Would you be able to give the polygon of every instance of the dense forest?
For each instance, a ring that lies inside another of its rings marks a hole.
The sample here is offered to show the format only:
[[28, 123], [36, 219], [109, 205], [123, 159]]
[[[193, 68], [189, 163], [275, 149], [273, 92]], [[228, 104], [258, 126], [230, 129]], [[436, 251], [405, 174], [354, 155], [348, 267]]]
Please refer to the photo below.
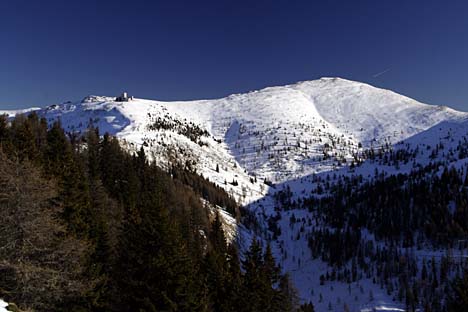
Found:
[[206, 205], [219, 206], [233, 214], [239, 213], [238, 205], [223, 190], [192, 171], [175, 166], [168, 172], [161, 170], [147, 159], [143, 150], [133, 154], [122, 149], [117, 139], [105, 134], [101, 136], [98, 129], [90, 128], [85, 135], [79, 136], [63, 131], [59, 120], [51, 125], [33, 113], [26, 116], [22, 115], [10, 120], [4, 115], [0, 119], [0, 297], [17, 305], [20, 310], [37, 311], [314, 311], [311, 303], [300, 306], [296, 292], [287, 275], [282, 274], [272, 255], [271, 249], [254, 239], [249, 250], [240, 258], [235, 243], [229, 245], [224, 234], [220, 215], [212, 212]]
[[[281, 218], [279, 211], [290, 211], [289, 218], [291, 237], [307, 240], [312, 258], [321, 260], [329, 264], [330, 269], [318, 277], [322, 286], [331, 281], [340, 281], [350, 284], [363, 279], [370, 279], [396, 301], [405, 303], [407, 311], [422, 309], [428, 311], [464, 311], [468, 310], [467, 277], [468, 262], [465, 251], [468, 245], [468, 165], [453, 166], [451, 162], [466, 158], [467, 139], [463, 137], [453, 149], [445, 149], [441, 142], [432, 150], [428, 145], [429, 161], [425, 166], [415, 161], [420, 150], [400, 149], [394, 151], [389, 146], [376, 152], [372, 149], [366, 152], [365, 161], [369, 164], [377, 164], [373, 175], [365, 176], [358, 174], [341, 175], [337, 173], [311, 177], [312, 191], [296, 196], [287, 184], [274, 194], [278, 214], [267, 221], [273, 240], [281, 236], [281, 229], [276, 225]], [[410, 163], [412, 169], [405, 172], [389, 173], [377, 168], [396, 168]], [[297, 218], [294, 213], [298, 210], [307, 210], [307, 217]], [[350, 170], [360, 165], [356, 162]]]

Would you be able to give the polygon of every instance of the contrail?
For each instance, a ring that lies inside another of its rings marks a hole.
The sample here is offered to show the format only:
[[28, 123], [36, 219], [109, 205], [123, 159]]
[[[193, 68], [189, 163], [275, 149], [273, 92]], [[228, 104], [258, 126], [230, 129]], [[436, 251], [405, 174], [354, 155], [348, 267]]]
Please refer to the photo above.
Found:
[[373, 78], [379, 77], [380, 76], [388, 72], [388, 70], [389, 72], [391, 68], [389, 68], [383, 71], [373, 75]]

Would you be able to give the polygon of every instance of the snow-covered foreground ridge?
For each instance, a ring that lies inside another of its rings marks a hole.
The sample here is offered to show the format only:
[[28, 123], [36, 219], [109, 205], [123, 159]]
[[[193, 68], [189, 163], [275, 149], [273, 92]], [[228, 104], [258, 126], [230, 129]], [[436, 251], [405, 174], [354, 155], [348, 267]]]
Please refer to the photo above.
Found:
[[[132, 151], [143, 146], [149, 156], [164, 168], [175, 161], [188, 166], [222, 187], [242, 204], [255, 214], [266, 234], [268, 221], [276, 214], [274, 196], [275, 191], [289, 187], [294, 195], [307, 194], [314, 186], [312, 176], [332, 173], [351, 175], [350, 165], [362, 161], [365, 150], [421, 144], [434, 146], [443, 140], [446, 145], [453, 144], [446, 138], [448, 131], [453, 138], [460, 138], [468, 133], [468, 113], [459, 112], [446, 107], [427, 105], [390, 91], [376, 88], [366, 84], [337, 78], [323, 78], [318, 80], [301, 82], [292, 85], [268, 88], [243, 94], [235, 94], [222, 99], [208, 100], [164, 102], [136, 98], [127, 102], [117, 102], [115, 97], [89, 96], [78, 102], [69, 102], [40, 109], [37, 113], [52, 122], [59, 118], [67, 131], [84, 133], [91, 123], [99, 128], [101, 133], [107, 132], [118, 137]], [[272, 242], [276, 256], [285, 270], [290, 272], [302, 298], [313, 301], [318, 311], [328, 310], [332, 301], [335, 308], [337, 295], [341, 309], [344, 301], [352, 310], [398, 310], [402, 307], [394, 303], [390, 295], [365, 278], [351, 288], [346, 284], [334, 282], [324, 287], [319, 285], [319, 275], [328, 270], [327, 264], [311, 257], [306, 240], [289, 221], [293, 212], [287, 211], [277, 223], [283, 233]], [[377, 165], [365, 163], [354, 170], [365, 176], [373, 172]], [[239, 244], [248, 244], [251, 232], [242, 229]], [[295, 211], [295, 219], [307, 217], [307, 210]], [[430, 157], [421, 149], [421, 153], [417, 157], [422, 164]], [[390, 171], [396, 168], [381, 166], [379, 170]], [[410, 165], [397, 169], [401, 171], [411, 170]], [[369, 291], [374, 299], [369, 302]], [[263, 238], [272, 237], [267, 233]]]

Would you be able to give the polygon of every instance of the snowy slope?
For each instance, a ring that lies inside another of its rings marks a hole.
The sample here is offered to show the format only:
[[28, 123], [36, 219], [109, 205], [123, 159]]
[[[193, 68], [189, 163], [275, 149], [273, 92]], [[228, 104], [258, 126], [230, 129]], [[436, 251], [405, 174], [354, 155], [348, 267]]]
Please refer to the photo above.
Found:
[[[139, 99], [128, 102], [116, 102], [110, 97], [89, 96], [80, 102], [49, 106], [39, 112], [51, 121], [60, 118], [65, 128], [70, 131], [85, 131], [90, 121], [99, 127], [102, 132], [109, 132], [138, 147], [146, 141], [159, 156], [169, 141], [177, 144], [181, 143], [189, 150], [194, 150], [198, 154], [205, 154], [209, 159], [201, 159], [200, 170], [205, 173], [207, 166], [213, 167], [217, 163], [231, 166], [238, 165], [244, 170], [215, 178], [226, 178], [228, 182], [245, 170], [248, 174], [277, 183], [323, 171], [331, 170], [352, 159], [353, 154], [359, 151], [359, 142], [364, 147], [377, 146], [387, 143], [395, 143], [421, 132], [443, 121], [455, 121], [464, 119], [468, 115], [445, 107], [426, 105], [390, 91], [379, 89], [366, 84], [336, 78], [324, 78], [314, 81], [308, 81], [282, 87], [272, 87], [244, 94], [232, 95], [222, 99], [178, 102], [164, 102]], [[196, 125], [210, 134], [202, 139], [208, 145], [201, 148], [185, 137], [166, 130], [152, 131], [147, 128], [159, 118], [167, 119], [187, 125]]]
[[14, 117], [15, 115], [28, 113], [29, 112], [41, 110], [41, 108], [33, 107], [33, 108], [14, 110], [0, 110], [0, 115], [6, 115], [9, 117]]
[[[275, 214], [275, 203], [272, 197], [276, 190], [288, 187], [298, 196], [314, 188], [313, 176], [334, 173], [347, 175], [359, 173], [370, 174], [375, 170], [375, 164], [366, 163], [351, 172], [348, 165], [360, 158], [366, 148], [394, 145], [394, 149], [421, 146], [421, 152], [418, 156], [422, 163], [428, 162], [430, 156], [423, 147], [441, 142], [450, 147], [467, 135], [468, 114], [443, 107], [427, 105], [390, 91], [376, 88], [366, 84], [337, 78], [323, 78], [318, 80], [301, 82], [292, 85], [268, 88], [243, 94], [235, 94], [222, 99], [176, 102], [166, 102], [138, 99], [127, 102], [116, 102], [114, 97], [90, 96], [81, 101], [52, 105], [37, 112], [52, 122], [59, 118], [67, 131], [85, 132], [90, 124], [99, 127], [100, 131], [116, 135], [128, 149], [135, 150], [143, 146], [151, 158], [164, 168], [174, 161], [190, 165], [204, 176], [224, 188], [242, 204], [255, 213], [262, 229], [254, 234], [266, 240], [269, 236], [266, 229], [267, 219]], [[284, 270], [289, 271], [304, 300], [312, 300], [319, 311], [328, 310], [329, 305], [341, 309], [346, 301], [352, 311], [362, 310], [400, 308], [384, 290], [364, 279], [350, 290], [347, 285], [335, 282], [324, 287], [318, 284], [318, 277], [328, 266], [319, 260], [312, 260], [305, 239], [295, 239], [299, 229], [290, 226], [289, 219], [293, 212], [297, 218], [307, 211], [288, 211], [278, 222], [283, 234], [272, 244]], [[378, 168], [388, 172], [412, 170], [409, 164], [396, 169], [392, 167]], [[247, 246], [245, 237], [252, 237], [244, 232], [242, 245]], [[319, 303], [318, 289], [323, 298]], [[11, 116], [15, 112], [5, 112]], [[373, 300], [368, 299], [372, 292]]]
[[412, 99], [387, 90], [376, 88], [366, 84], [337, 78], [323, 78], [319, 80], [302, 82], [292, 87], [307, 95], [323, 118], [343, 131], [348, 132], [367, 145], [374, 139], [380, 140], [389, 139], [393, 142], [402, 140], [429, 128], [442, 121], [459, 118], [463, 118], [467, 114], [442, 106], [431, 106], [420, 103]]

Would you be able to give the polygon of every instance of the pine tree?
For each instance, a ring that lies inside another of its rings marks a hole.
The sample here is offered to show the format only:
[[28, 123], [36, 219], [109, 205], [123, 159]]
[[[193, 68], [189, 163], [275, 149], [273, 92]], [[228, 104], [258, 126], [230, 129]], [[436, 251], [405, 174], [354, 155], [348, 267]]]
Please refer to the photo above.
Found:
[[447, 310], [450, 312], [455, 312], [468, 311], [468, 273], [466, 270], [462, 277], [455, 280], [452, 284], [451, 291], [448, 299]]
[[228, 270], [228, 264], [226, 240], [224, 234], [220, 217], [218, 212], [216, 212], [214, 222], [213, 220], [210, 236], [211, 248], [208, 252], [205, 258], [205, 268], [207, 281], [207, 285], [210, 296], [211, 309], [218, 311], [227, 311], [226, 308], [225, 302], [227, 295], [226, 284], [230, 282], [227, 280]]
[[234, 244], [230, 244], [227, 251], [228, 255], [227, 257], [228, 271], [226, 277], [227, 282], [226, 287], [226, 304], [225, 302], [226, 311], [232, 311], [230, 312], [240, 311], [245, 308], [241, 305], [243, 301], [241, 296], [244, 292], [243, 287], [242, 275], [240, 267], [239, 257], [237, 249]]
[[271, 311], [279, 310], [282, 311], [288, 311], [293, 309], [292, 304], [295, 298], [295, 291], [287, 275], [281, 276], [280, 268], [277, 265], [272, 253], [271, 247], [268, 243], [263, 258], [262, 278], [264, 285], [263, 293], [262, 297], [265, 302], [269, 306]]
[[8, 127], [8, 116], [4, 114], [2, 115], [0, 115], [0, 143], [5, 142], [8, 137], [9, 128]]
[[126, 229], [121, 239], [120, 254], [118, 262], [118, 288], [119, 292], [115, 295], [120, 297], [120, 309], [124, 311], [132, 310], [167, 311], [177, 310], [182, 311], [198, 310], [197, 294], [189, 291], [194, 280], [193, 266], [184, 246], [181, 241], [177, 229], [177, 225], [169, 221], [168, 211], [156, 201], [152, 205], [139, 207], [141, 218], [136, 220], [127, 218]]
[[93, 127], [89, 127], [87, 131], [86, 136], [87, 149], [86, 150], [87, 165], [89, 178], [91, 181], [96, 180], [101, 177], [100, 176], [99, 168], [100, 164], [100, 149], [99, 130]]
[[301, 310], [302, 308], [307, 309], [313, 308], [313, 304], [307, 305], [307, 304], [302, 307], [299, 306], [299, 297], [297, 291], [294, 286], [290, 278], [288, 272], [280, 277], [280, 279], [278, 287], [278, 291], [275, 297], [273, 309], [279, 311], [292, 311]]
[[63, 130], [59, 122], [55, 122], [47, 134], [47, 147], [45, 151], [44, 160], [46, 171], [49, 175], [52, 175], [58, 178], [60, 190], [59, 196], [64, 204], [62, 216], [71, 232], [81, 237], [87, 237], [93, 225], [93, 216], [91, 210], [91, 206], [89, 190], [89, 186], [85, 177], [84, 169], [83, 165], [80, 161], [74, 154], [71, 144], [67, 139]]
[[[300, 306], [299, 311], [300, 312], [315, 312], [315, 310], [314, 306], [310, 301], [309, 303], [305, 303]], [[347, 312], [345, 307], [345, 312]], [[346, 304], [345, 305], [346, 307]]]
[[249, 307], [249, 311], [266, 311], [270, 303], [264, 301], [265, 283], [262, 275], [263, 261], [262, 249], [258, 241], [254, 239], [249, 249], [245, 254], [245, 258], [242, 262], [242, 266], [245, 272], [244, 277], [244, 290], [246, 292], [242, 295], [243, 301], [243, 305]]
[[73, 157], [71, 145], [61, 127], [61, 123], [58, 121], [53, 123], [53, 124], [47, 133], [47, 147], [44, 154], [44, 162], [45, 168], [47, 173], [61, 178], [72, 161]]
[[226, 256], [227, 248], [227, 244], [222, 225], [219, 212], [217, 211], [216, 211], [214, 220], [212, 224], [211, 235], [210, 234], [211, 239], [211, 243], [214, 250], [215, 250], [225, 258]]

